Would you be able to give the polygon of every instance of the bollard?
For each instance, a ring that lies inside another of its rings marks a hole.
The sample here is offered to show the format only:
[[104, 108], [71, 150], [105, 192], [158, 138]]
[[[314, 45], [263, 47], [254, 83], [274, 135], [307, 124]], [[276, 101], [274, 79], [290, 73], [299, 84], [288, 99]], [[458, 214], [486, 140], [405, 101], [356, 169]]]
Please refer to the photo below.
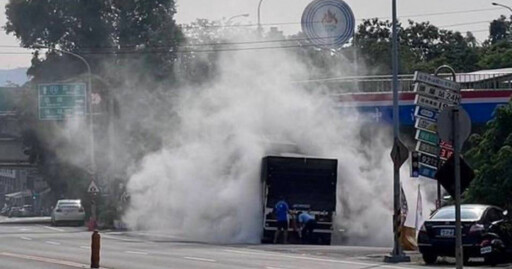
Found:
[[91, 267], [89, 268], [100, 268], [99, 264], [100, 258], [100, 241], [101, 237], [97, 230], [95, 230], [92, 235], [91, 240]]

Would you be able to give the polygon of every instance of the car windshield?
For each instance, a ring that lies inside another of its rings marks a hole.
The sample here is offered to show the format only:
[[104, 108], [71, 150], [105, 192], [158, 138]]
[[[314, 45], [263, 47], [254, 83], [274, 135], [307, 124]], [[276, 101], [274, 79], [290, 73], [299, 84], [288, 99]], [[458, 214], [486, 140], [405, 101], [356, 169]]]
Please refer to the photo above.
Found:
[[[471, 220], [480, 219], [484, 209], [471, 207], [467, 208], [463, 207], [461, 209], [461, 219], [464, 220]], [[448, 207], [440, 209], [437, 213], [436, 212], [432, 218], [433, 219], [454, 220], [455, 218], [455, 207]]]

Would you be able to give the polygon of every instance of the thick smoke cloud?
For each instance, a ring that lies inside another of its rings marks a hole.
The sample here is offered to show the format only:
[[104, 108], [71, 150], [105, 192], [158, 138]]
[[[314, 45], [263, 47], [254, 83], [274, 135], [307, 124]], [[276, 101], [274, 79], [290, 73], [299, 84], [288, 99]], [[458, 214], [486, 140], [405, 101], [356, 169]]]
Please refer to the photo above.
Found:
[[389, 156], [390, 140], [388, 131], [376, 131], [368, 142], [361, 137], [361, 129], [366, 119], [349, 108], [341, 108], [328, 96], [323, 96], [304, 89], [302, 84], [291, 83], [308, 77], [307, 67], [285, 50], [250, 51], [226, 52], [219, 59], [219, 76], [205, 87], [181, 89], [169, 105], [168, 109], [173, 111], [177, 119], [163, 136], [164, 142], [162, 149], [145, 157], [143, 161], [130, 178], [127, 186], [131, 197], [131, 203], [124, 218], [130, 227], [136, 229], [165, 231], [176, 236], [192, 240], [227, 243], [236, 242], [259, 242], [262, 225], [262, 201], [260, 177], [260, 167], [262, 156], [276, 152], [272, 142], [278, 141], [296, 144], [302, 153], [306, 155], [335, 158], [339, 160], [338, 208], [337, 221], [339, 227], [346, 229], [348, 236], [356, 241], [365, 238], [370, 244], [387, 245], [391, 242], [392, 182], [392, 167]]

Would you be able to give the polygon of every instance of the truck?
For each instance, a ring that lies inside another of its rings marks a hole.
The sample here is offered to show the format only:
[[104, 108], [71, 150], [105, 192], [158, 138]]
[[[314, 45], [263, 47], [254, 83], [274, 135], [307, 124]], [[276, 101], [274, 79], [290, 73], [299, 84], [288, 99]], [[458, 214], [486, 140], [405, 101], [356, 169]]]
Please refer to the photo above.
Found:
[[277, 224], [276, 218], [274, 212], [274, 205], [283, 197], [290, 207], [288, 235], [288, 242], [292, 243], [296, 243], [300, 242], [297, 215], [301, 211], [308, 211], [316, 217], [317, 225], [313, 237], [316, 244], [330, 245], [331, 241], [331, 237], [333, 229], [333, 221], [336, 210], [337, 169], [338, 163], [336, 159], [329, 159], [309, 157], [265, 156], [262, 161], [262, 167], [261, 178], [263, 185], [263, 230], [262, 243], [272, 243]]

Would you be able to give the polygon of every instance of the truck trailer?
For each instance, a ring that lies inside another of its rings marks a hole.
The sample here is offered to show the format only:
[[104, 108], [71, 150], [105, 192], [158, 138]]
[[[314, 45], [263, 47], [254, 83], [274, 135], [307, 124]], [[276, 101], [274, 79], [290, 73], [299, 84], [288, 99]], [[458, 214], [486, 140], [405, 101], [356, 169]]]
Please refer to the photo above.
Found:
[[315, 244], [320, 244], [329, 245], [331, 241], [331, 237], [333, 229], [333, 221], [336, 210], [337, 164], [337, 159], [329, 159], [305, 157], [296, 157], [268, 156], [263, 158], [261, 175], [263, 186], [263, 232], [262, 243], [272, 243], [276, 229], [277, 223], [275, 215], [273, 211], [275, 205], [280, 198], [284, 198], [290, 207], [288, 237], [288, 243], [299, 243], [299, 225], [297, 217], [297, 213], [303, 211], [308, 211], [315, 216], [317, 223], [313, 236]]

